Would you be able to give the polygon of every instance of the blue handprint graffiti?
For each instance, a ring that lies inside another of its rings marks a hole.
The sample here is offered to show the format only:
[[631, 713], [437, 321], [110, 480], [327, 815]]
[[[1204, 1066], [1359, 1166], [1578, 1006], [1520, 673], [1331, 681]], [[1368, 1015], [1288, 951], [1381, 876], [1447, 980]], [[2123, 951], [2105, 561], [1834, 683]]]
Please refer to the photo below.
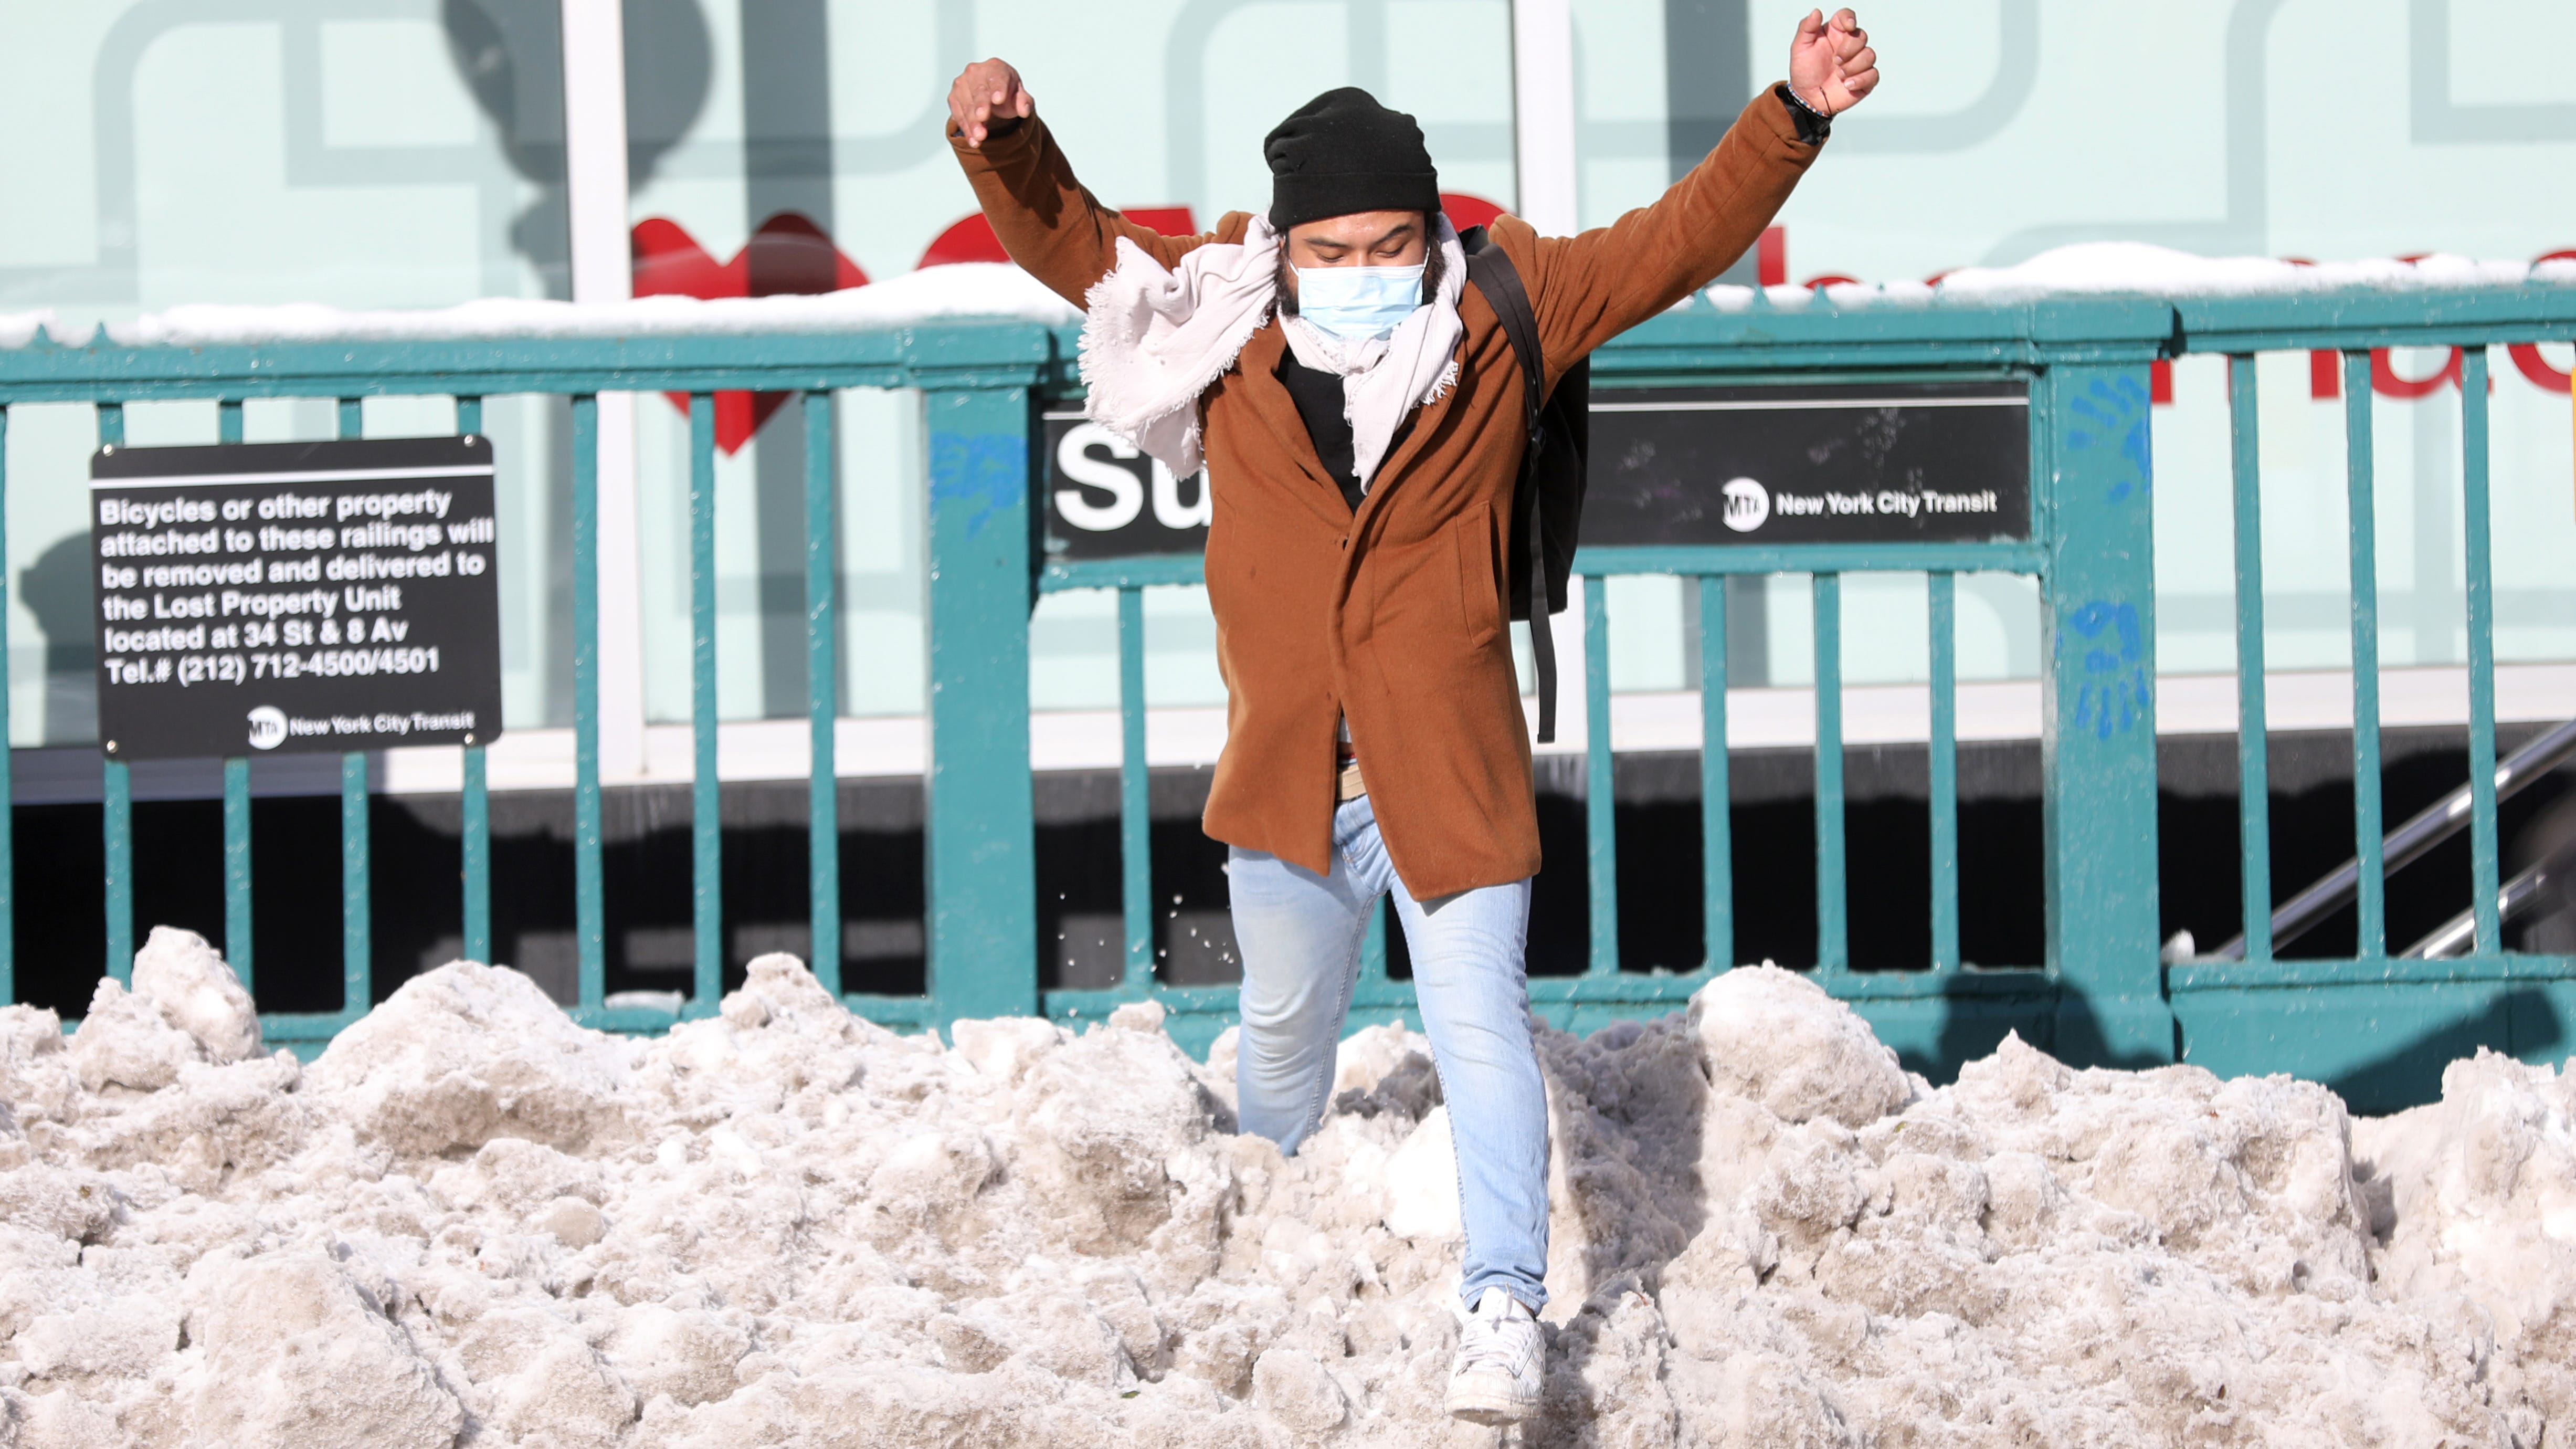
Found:
[[2061, 659], [2070, 647], [2068, 630], [2078, 637], [2083, 673], [2067, 723], [2078, 731], [2090, 727], [2099, 739], [2128, 730], [2150, 717], [2152, 699], [2142, 622], [2135, 604], [2094, 599], [2064, 614], [2055, 644]]
[[2147, 492], [2151, 481], [2151, 432], [2148, 388], [2126, 373], [2114, 378], [2094, 377], [2082, 392], [2072, 394], [2065, 404], [2070, 415], [2084, 421], [2069, 425], [2064, 438], [2070, 451], [2089, 451], [2104, 442], [2114, 442], [2126, 467], [2116, 473], [2106, 499], [2114, 504]]
[[1027, 489], [1027, 446], [1024, 438], [1013, 434], [934, 431], [930, 438], [930, 490], [933, 508], [967, 508], [967, 537], [978, 537], [994, 514], [1014, 503]]

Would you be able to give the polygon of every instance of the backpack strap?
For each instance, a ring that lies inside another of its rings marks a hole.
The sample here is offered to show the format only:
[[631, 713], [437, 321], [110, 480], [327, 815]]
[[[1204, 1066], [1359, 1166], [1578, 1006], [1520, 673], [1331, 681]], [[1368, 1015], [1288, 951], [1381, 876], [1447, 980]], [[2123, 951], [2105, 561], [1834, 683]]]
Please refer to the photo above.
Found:
[[1542, 529], [1540, 490], [1533, 476], [1545, 447], [1543, 358], [1533, 308], [1516, 267], [1480, 226], [1459, 235], [1467, 261], [1467, 280], [1485, 294], [1520, 364], [1524, 382], [1526, 440], [1518, 491], [1524, 515], [1522, 533], [1528, 553], [1531, 640], [1539, 703], [1538, 743], [1551, 743], [1555, 737], [1557, 667], [1548, 615], [1549, 592]]

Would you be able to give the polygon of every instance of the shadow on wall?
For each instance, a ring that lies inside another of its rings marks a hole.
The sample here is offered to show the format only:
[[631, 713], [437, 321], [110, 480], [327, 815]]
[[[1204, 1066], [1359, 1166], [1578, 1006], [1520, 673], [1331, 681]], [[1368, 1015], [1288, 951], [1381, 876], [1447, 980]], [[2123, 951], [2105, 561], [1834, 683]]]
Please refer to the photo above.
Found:
[[[493, 3], [489, 0], [446, 0], [440, 10], [451, 62], [498, 133], [503, 153], [521, 177], [540, 189], [539, 197], [511, 223], [512, 243], [544, 277], [549, 297], [569, 298], [569, 245], [565, 175], [560, 19], [554, 6]], [[625, 0], [624, 21], [629, 190], [649, 184], [664, 156], [684, 137], [703, 111], [711, 88], [712, 46], [706, 20], [695, 0]]]
[[[560, 21], [557, 7], [486, 0], [444, 0], [440, 11], [451, 63], [494, 129], [507, 163], [537, 194], [507, 228], [511, 247], [524, 257], [551, 299], [571, 298]], [[705, 109], [712, 82], [712, 46], [707, 22], [695, 0], [624, 0], [629, 191], [645, 187]], [[542, 549], [546, 607], [541, 650], [546, 691], [543, 719], [510, 721], [514, 726], [567, 725], [572, 719], [572, 560], [568, 546]], [[542, 476], [518, 483], [544, 491], [544, 516], [555, 530], [566, 530], [572, 511], [570, 420], [568, 405], [551, 398], [533, 423], [547, 437]]]
[[45, 641], [41, 744], [83, 744], [97, 738], [96, 662], [90, 538], [83, 532], [64, 537], [21, 571], [18, 581], [19, 599], [34, 618]]

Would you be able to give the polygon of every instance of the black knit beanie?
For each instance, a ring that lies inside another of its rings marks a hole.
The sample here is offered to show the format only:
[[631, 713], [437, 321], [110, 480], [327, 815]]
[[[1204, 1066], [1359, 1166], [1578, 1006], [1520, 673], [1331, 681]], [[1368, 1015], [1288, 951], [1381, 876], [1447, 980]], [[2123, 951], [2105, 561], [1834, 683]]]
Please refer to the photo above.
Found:
[[1439, 211], [1441, 205], [1436, 173], [1420, 130], [1412, 116], [1386, 108], [1361, 88], [1345, 87], [1324, 93], [1289, 115], [1265, 138], [1264, 155], [1275, 179], [1269, 222], [1282, 233], [1297, 225], [1322, 218], [1379, 210]]

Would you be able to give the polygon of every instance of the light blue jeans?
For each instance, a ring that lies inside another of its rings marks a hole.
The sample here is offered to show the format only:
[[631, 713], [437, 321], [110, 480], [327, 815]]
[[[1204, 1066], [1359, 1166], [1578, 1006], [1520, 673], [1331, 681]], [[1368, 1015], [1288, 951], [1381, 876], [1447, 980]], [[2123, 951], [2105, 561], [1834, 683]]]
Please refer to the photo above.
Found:
[[1331, 1085], [1366, 928], [1377, 898], [1391, 893], [1410, 952], [1417, 998], [1448, 1108], [1456, 1154], [1464, 1240], [1462, 1299], [1472, 1308], [1485, 1288], [1499, 1286], [1535, 1311], [1546, 1303], [1548, 1137], [1545, 1095], [1527, 1011], [1524, 951], [1531, 888], [1528, 879], [1417, 903], [1394, 872], [1367, 796], [1337, 807], [1331, 873], [1321, 876], [1264, 852], [1232, 848], [1228, 867], [1232, 917], [1244, 967], [1237, 1073], [1240, 1129], [1272, 1139], [1288, 1155], [1319, 1126]]

